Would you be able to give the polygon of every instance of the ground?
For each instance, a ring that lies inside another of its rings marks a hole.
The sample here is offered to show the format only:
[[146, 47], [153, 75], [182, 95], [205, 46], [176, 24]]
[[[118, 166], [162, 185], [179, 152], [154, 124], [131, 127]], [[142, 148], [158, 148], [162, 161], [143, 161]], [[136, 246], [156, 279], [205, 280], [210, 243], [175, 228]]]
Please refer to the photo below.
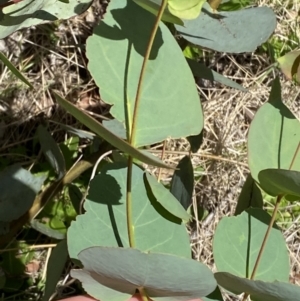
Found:
[[[100, 18], [103, 13], [103, 7], [97, 2], [84, 14], [66, 21], [38, 26], [17, 32], [0, 42], [0, 48], [25, 75], [34, 86], [34, 91], [28, 89], [11, 75], [7, 68], [1, 66], [2, 70], [0, 80], [0, 163], [6, 165], [17, 162], [27, 167], [35, 164], [40, 155], [31, 156], [21, 152], [32, 140], [38, 124], [41, 118], [48, 120], [56, 141], [63, 141], [67, 135], [61, 130], [60, 124], [79, 126], [74, 119], [57, 109], [51, 89], [58, 90], [64, 97], [77, 103], [81, 108], [91, 111], [94, 116], [108, 116], [108, 107], [101, 102], [97, 87], [86, 70], [87, 60], [82, 48], [94, 25]], [[206, 52], [209, 67], [237, 82], [249, 90], [246, 94], [219, 84], [198, 80], [197, 84], [205, 116], [204, 140], [200, 150], [191, 156], [197, 180], [195, 185], [194, 206], [203, 205], [209, 213], [205, 220], [193, 223], [189, 228], [194, 257], [215, 270], [212, 254], [212, 236], [221, 217], [233, 215], [238, 196], [249, 172], [247, 161], [247, 135], [250, 123], [260, 106], [267, 101], [270, 90], [270, 84], [276, 74], [267, 72], [271, 62], [266, 49], [260, 48], [254, 53], [235, 55]], [[266, 5], [274, 9], [278, 23], [272, 42], [280, 54], [299, 47], [300, 36], [299, 19], [300, 5], [298, 1], [256, 0], [256, 5]], [[300, 284], [300, 262], [299, 257], [300, 247], [299, 216], [284, 232], [290, 255], [291, 267], [291, 281]], [[300, 119], [300, 88], [280, 74], [284, 102]], [[169, 139], [166, 144], [165, 161], [175, 163], [188, 153], [189, 145], [185, 139], [175, 140]], [[171, 174], [162, 174], [164, 182], [169, 181]], [[161, 150], [163, 145], [154, 145], [153, 152]]]

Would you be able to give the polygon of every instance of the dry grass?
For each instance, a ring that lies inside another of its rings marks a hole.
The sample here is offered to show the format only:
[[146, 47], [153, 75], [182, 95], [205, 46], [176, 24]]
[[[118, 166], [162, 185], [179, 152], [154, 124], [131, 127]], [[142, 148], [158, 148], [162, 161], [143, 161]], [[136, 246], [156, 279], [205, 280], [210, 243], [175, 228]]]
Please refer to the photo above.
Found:
[[[266, 74], [267, 67], [272, 63], [266, 54], [255, 54], [235, 55], [215, 54], [210, 63], [210, 67], [238, 82], [249, 89], [249, 93], [240, 92], [217, 84], [209, 85], [199, 81], [199, 93], [202, 101], [205, 117], [204, 142], [197, 154], [192, 155], [193, 166], [198, 170], [202, 170], [195, 186], [194, 205], [201, 204], [210, 212], [205, 221], [195, 223], [190, 227], [191, 241], [194, 257], [215, 269], [212, 253], [212, 240], [217, 224], [222, 217], [233, 215], [238, 196], [249, 171], [247, 164], [247, 134], [253, 115], [262, 104], [267, 101], [274, 74]], [[14, 34], [3, 41], [2, 49], [15, 65], [23, 72], [36, 89], [32, 92], [18, 81], [3, 67], [0, 79], [0, 126], [1, 156], [10, 152], [13, 148], [27, 143], [33, 139], [33, 134], [41, 117], [60, 123], [79, 126], [74, 119], [57, 109], [50, 89], [59, 90], [67, 99], [78, 102], [83, 108], [96, 107], [97, 113], [103, 115], [107, 114], [107, 109], [100, 101], [95, 84], [85, 69], [87, 63], [82, 46], [92, 31], [92, 27], [97, 21], [101, 9], [98, 5], [91, 8], [86, 14], [67, 21], [30, 28]], [[298, 13], [300, 9], [299, 1], [278, 0], [259, 0], [257, 5], [268, 5], [274, 9], [278, 20], [275, 36], [284, 43], [284, 47], [293, 49], [299, 47], [300, 31]], [[292, 270], [291, 278], [300, 273], [300, 262], [299, 257], [300, 243], [299, 220], [284, 232], [290, 254]], [[300, 119], [300, 89], [281, 77], [283, 100]], [[186, 139], [176, 141], [170, 140], [166, 143], [165, 160], [175, 164], [187, 153], [189, 148]], [[58, 133], [57, 139], [63, 140], [66, 136], [57, 124], [53, 124], [52, 130]], [[15, 160], [27, 165], [36, 159], [28, 157]], [[299, 41], [289, 39], [291, 32], [295, 33]], [[170, 174], [162, 174], [164, 181], [170, 181]], [[153, 150], [159, 150], [163, 146], [157, 145]]]

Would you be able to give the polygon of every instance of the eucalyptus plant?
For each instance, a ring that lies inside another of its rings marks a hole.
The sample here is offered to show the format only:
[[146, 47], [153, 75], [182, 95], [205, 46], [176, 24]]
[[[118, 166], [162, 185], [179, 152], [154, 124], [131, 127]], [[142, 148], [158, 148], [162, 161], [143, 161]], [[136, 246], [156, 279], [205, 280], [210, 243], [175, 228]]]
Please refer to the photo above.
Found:
[[[69, 255], [78, 267], [71, 272], [72, 276], [80, 281], [88, 294], [102, 301], [117, 301], [126, 300], [137, 292], [146, 300], [223, 300], [221, 288], [235, 294], [243, 294], [243, 301], [249, 296], [253, 301], [295, 301], [300, 299], [300, 287], [288, 283], [290, 269], [287, 248], [281, 229], [274, 222], [281, 200], [293, 202], [300, 199], [300, 122], [282, 102], [279, 78], [274, 79], [269, 99], [257, 112], [250, 127], [248, 139], [248, 159], [251, 172], [239, 197], [235, 216], [222, 218], [217, 227], [213, 241], [213, 254], [217, 270], [215, 274], [203, 263], [193, 260], [186, 225], [192, 218], [187, 210], [193, 188], [194, 176], [190, 157], [200, 146], [204, 123], [203, 112], [193, 75], [211, 76], [213, 80], [226, 81], [223, 76], [211, 71], [194, 61], [187, 61], [172, 32], [196, 46], [232, 53], [250, 52], [269, 38], [276, 26], [276, 19], [272, 10], [266, 7], [251, 8], [232, 12], [217, 12], [216, 2], [199, 0], [111, 0], [103, 20], [94, 29], [86, 44], [86, 55], [89, 61], [88, 69], [99, 88], [103, 101], [112, 106], [110, 112], [113, 119], [102, 124], [56, 93], [57, 103], [109, 144], [115, 155], [112, 161], [101, 164], [90, 184], [87, 196], [77, 194], [80, 204], [79, 213], [67, 231], [67, 240], [60, 241], [50, 261], [54, 262], [59, 254], [67, 250]], [[32, 15], [28, 20], [19, 12], [9, 14], [0, 23], [2, 27], [14, 17], [18, 27], [1, 29], [0, 33], [4, 36], [17, 29], [35, 24], [40, 20], [50, 20], [54, 16], [67, 18], [86, 9], [90, 1], [73, 1], [52, 3], [40, 1], [43, 9], [36, 10], [37, 1], [32, 2], [25, 0], [17, 4], [22, 8], [26, 3]], [[191, 145], [191, 155], [186, 157], [176, 166], [170, 166], [151, 154], [147, 146], [163, 141], [169, 137], [176, 138], [187, 137]], [[44, 152], [57, 174], [57, 186], [52, 186], [50, 196], [58, 191], [68, 175], [63, 157], [51, 139], [44, 139], [47, 134], [40, 128], [40, 139]], [[168, 169], [174, 173], [170, 189], [164, 186], [148, 169], [148, 165]], [[266, 193], [276, 198], [275, 209], [270, 216], [262, 207], [262, 193]], [[293, 64], [285, 57], [278, 61], [289, 75]], [[54, 288], [55, 282], [50, 280], [46, 285], [45, 301]], [[53, 266], [49, 265], [49, 279], [57, 279]], [[107, 148], [97, 155], [101, 159], [107, 155]], [[228, 82], [232, 86], [244, 89], [234, 83]]]

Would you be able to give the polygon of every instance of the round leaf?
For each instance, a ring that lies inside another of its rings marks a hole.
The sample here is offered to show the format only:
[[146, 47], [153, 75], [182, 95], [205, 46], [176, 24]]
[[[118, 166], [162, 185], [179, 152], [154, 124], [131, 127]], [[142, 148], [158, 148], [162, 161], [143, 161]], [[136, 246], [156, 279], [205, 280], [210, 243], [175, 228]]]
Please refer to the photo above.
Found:
[[275, 169], [267, 169], [259, 172], [258, 177], [261, 185], [264, 190], [269, 194], [274, 196], [283, 195], [291, 195], [295, 196], [300, 197], [300, 172], [295, 171], [291, 170]]
[[[176, 138], [199, 134], [203, 126], [202, 109], [192, 73], [186, 61], [178, 44], [166, 26], [162, 22], [158, 30], [147, 65], [144, 80], [142, 87], [141, 100], [138, 113], [136, 138], [134, 142], [135, 146], [143, 146], [158, 142], [170, 137]], [[94, 30], [94, 34], [87, 40], [87, 56], [89, 60], [88, 68], [97, 84], [101, 89], [101, 97], [107, 103], [113, 105], [110, 111], [115, 118], [126, 125], [128, 138], [128, 130], [131, 126], [135, 100], [140, 73], [150, 34], [155, 22], [155, 16], [137, 5], [131, 1], [111, 1], [104, 19]]]
[[[127, 228], [126, 209], [126, 189], [127, 167], [122, 163], [115, 163], [113, 164], [106, 164], [100, 174], [95, 177], [91, 182], [89, 193], [84, 205], [86, 213], [77, 217], [76, 221], [72, 223], [68, 231], [68, 245], [70, 257], [76, 259], [79, 252], [86, 248], [98, 245], [101, 246], [118, 246], [129, 247]], [[136, 248], [145, 251], [149, 250], [158, 252], [169, 253], [189, 258], [191, 253], [188, 235], [184, 225], [172, 222], [172, 217], [154, 200], [149, 201], [143, 178], [143, 171], [136, 166], [133, 166], [132, 187], [132, 215], [134, 230]]]
[[[80, 270], [73, 270], [71, 273], [72, 276], [81, 280], [88, 293], [97, 299], [105, 301], [113, 300], [111, 294], [106, 295], [103, 286], [132, 296], [137, 288], [144, 288], [147, 295], [153, 300], [167, 301], [176, 300], [185, 300], [197, 298], [208, 295], [216, 289], [216, 282], [212, 273], [206, 266], [201, 263], [191, 259], [183, 258], [168, 254], [162, 254], [149, 252], [145, 253], [135, 249], [94, 247], [83, 250], [79, 255], [79, 258], [83, 264], [84, 269]], [[126, 294], [122, 299], [126, 301]], [[93, 283], [93, 288], [90, 283]]]
[[240, 294], [247, 291], [251, 296], [251, 300], [256, 301], [296, 301], [300, 300], [300, 287], [292, 284], [276, 281], [270, 283], [257, 280], [251, 280], [243, 278], [238, 277], [228, 273], [219, 272], [215, 273], [215, 277], [219, 285], [232, 292], [236, 294]]
[[251, 52], [268, 39], [276, 27], [276, 16], [270, 8], [266, 7], [260, 7], [250, 8], [232, 12], [213, 13], [211, 8], [206, 2], [202, 8], [202, 12], [196, 19], [185, 21], [183, 27], [176, 25], [176, 28], [181, 35], [188, 41], [196, 45], [218, 51], [234, 53]]
[[[213, 249], [215, 261], [218, 271], [228, 272], [241, 277], [250, 277], [269, 223], [271, 218], [266, 212], [261, 209], [250, 209], [235, 217], [224, 217], [219, 223], [216, 230], [213, 242]], [[259, 265], [256, 274], [256, 279], [268, 281], [272, 281], [276, 280], [285, 281], [289, 281], [289, 258], [284, 237], [279, 229], [272, 228]]]

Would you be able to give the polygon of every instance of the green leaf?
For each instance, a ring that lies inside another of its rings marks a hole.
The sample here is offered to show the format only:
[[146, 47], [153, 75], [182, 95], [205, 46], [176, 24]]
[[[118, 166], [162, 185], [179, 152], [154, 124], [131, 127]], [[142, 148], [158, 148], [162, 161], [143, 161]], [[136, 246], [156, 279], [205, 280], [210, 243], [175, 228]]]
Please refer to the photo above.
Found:
[[[140, 73], [150, 34], [155, 21], [155, 16], [138, 6], [132, 1], [111, 1], [103, 21], [94, 28], [94, 34], [87, 41], [87, 56], [89, 60], [88, 68], [96, 83], [101, 89], [101, 96], [104, 101], [112, 106], [110, 113], [120, 122], [126, 125], [127, 138], [131, 127], [135, 100]], [[169, 137], [176, 138], [199, 134], [203, 127], [203, 117], [201, 105], [193, 76], [178, 44], [167, 27], [161, 22], [157, 33], [146, 69], [136, 125], [137, 129], [134, 145], [138, 147], [148, 145], [162, 141]], [[129, 19], [128, 16], [136, 16]]]
[[74, 135], [78, 136], [80, 138], [93, 140], [95, 138], [95, 134], [92, 133], [84, 130], [77, 129], [73, 127], [67, 125], [61, 124], [59, 124], [61, 128]]
[[66, 240], [62, 240], [64, 241], [59, 242], [55, 248], [53, 249], [48, 262], [47, 268], [46, 279], [47, 279], [45, 288], [45, 292], [42, 300], [44, 301], [48, 301], [53, 293], [54, 293], [58, 282], [61, 278], [65, 265], [67, 261], [68, 257], [67, 245]]
[[265, 282], [257, 280], [251, 280], [243, 278], [238, 277], [228, 273], [221, 272], [219, 273], [215, 273], [215, 277], [219, 285], [232, 292], [236, 294], [240, 294], [246, 292], [250, 294], [253, 301], [296, 301], [300, 300], [300, 287], [289, 283], [281, 282], [277, 281], [271, 282]]
[[51, 135], [44, 126], [40, 125], [39, 125], [37, 130], [38, 136], [41, 146], [41, 148], [45, 156], [50, 164], [57, 174], [58, 175], [58, 179], [60, 179], [65, 175], [66, 171], [65, 161], [61, 150]]
[[[74, 208], [69, 200], [68, 201], [67, 195], [64, 196], [67, 198], [54, 199], [50, 200], [46, 205], [43, 210], [38, 216], [39, 219], [44, 219], [51, 229], [62, 230], [63, 234], [65, 231], [66, 225], [70, 224], [71, 221], [74, 220], [77, 214]], [[64, 193], [66, 193], [65, 190]]]
[[103, 125], [96, 120], [79, 109], [74, 105], [59, 96], [58, 94], [54, 93], [57, 101], [60, 105], [77, 119], [83, 124], [93, 131], [112, 145], [135, 158], [136, 158], [145, 163], [156, 166], [166, 168], [171, 168], [160, 160], [151, 155], [144, 151], [143, 152], [135, 148], [125, 141], [116, 136], [111, 132], [106, 129]]
[[25, 249], [29, 246], [25, 243], [23, 243], [15, 241], [13, 243], [8, 246], [13, 249], [15, 250], [11, 251], [6, 251], [1, 254], [1, 269], [5, 272], [10, 276], [9, 278], [16, 276], [19, 277], [24, 273], [26, 264], [30, 262], [34, 257], [35, 253], [33, 250], [29, 251], [28, 249]]
[[193, 168], [191, 160], [189, 156], [185, 156], [180, 160], [172, 177], [170, 191], [183, 207], [186, 211], [191, 204], [194, 186], [194, 175]]
[[125, 139], [127, 135], [126, 134], [125, 125], [119, 121], [115, 119], [111, 119], [113, 120], [105, 120], [102, 122], [103, 126], [111, 132], [113, 133], [120, 138]]
[[223, 301], [223, 298], [220, 290], [218, 286], [217, 286], [215, 290], [210, 294], [205, 297], [200, 298], [204, 301]]
[[200, 134], [192, 136], [188, 136], [186, 139], [187, 139], [190, 145], [190, 149], [192, 153], [196, 153], [199, 149], [203, 141], [203, 129], [200, 133]]
[[[258, 175], [261, 170], [273, 168], [278, 169], [289, 169], [300, 140], [300, 123], [292, 113], [283, 103], [281, 97], [281, 91], [279, 79], [277, 77], [273, 83], [269, 99], [257, 112], [250, 126], [248, 138], [248, 160], [249, 166], [253, 179], [259, 183]], [[296, 171], [300, 171], [300, 156], [297, 156], [294, 161], [292, 169]]]
[[263, 208], [263, 198], [260, 190], [250, 174], [249, 174], [244, 184], [238, 200], [234, 215], [238, 215], [240, 214], [247, 209], [251, 207], [256, 208]]
[[183, 19], [194, 19], [198, 17], [201, 11], [201, 9], [206, 0], [168, 0], [168, 7], [171, 13], [176, 16]]
[[288, 79], [292, 80], [293, 79], [300, 83], [300, 50], [296, 50], [288, 53], [283, 56], [278, 58], [277, 60], [279, 64], [282, 71]]
[[190, 59], [187, 58], [187, 61], [194, 75], [195, 76], [212, 81], [215, 81], [227, 86], [230, 87], [240, 90], [244, 92], [247, 92], [248, 90], [235, 82], [218, 73], [211, 69], [207, 67], [204, 63], [200, 63], [194, 60]]
[[81, 191], [76, 185], [72, 184], [71, 183], [68, 187], [69, 196], [73, 206], [77, 214], [80, 214], [80, 211], [81, 201], [83, 197], [83, 195]]
[[[126, 189], [127, 167], [122, 163], [115, 163], [113, 164], [106, 164], [98, 175], [92, 180], [87, 198], [84, 204], [85, 214], [77, 216], [76, 221], [72, 223], [68, 231], [68, 245], [70, 257], [76, 259], [79, 252], [87, 248], [94, 246], [114, 246], [129, 247], [127, 228], [126, 209]], [[148, 198], [143, 178], [144, 171], [134, 165], [133, 167], [132, 186], [132, 215], [135, 237], [135, 243], [137, 248], [143, 251], [153, 251], [165, 253], [169, 253], [184, 257], [190, 258], [191, 254], [189, 239], [185, 226], [174, 222], [168, 215], [166, 210], [158, 203], [154, 200]]]
[[[147, 10], [155, 15], [157, 15], [162, 2], [161, 0], [133, 0], [135, 3]], [[163, 14], [162, 18], [162, 22], [163, 21], [175, 24], [182, 25], [184, 24], [183, 21], [172, 14], [170, 12], [167, 8], [166, 9]]]
[[41, 0], [37, 1], [27, 0], [23, 0], [3, 8], [0, 12], [0, 40], [8, 36], [14, 32], [24, 28], [30, 27], [36, 25], [49, 21], [55, 21], [61, 19], [68, 19], [74, 16], [82, 13], [87, 10], [90, 5], [92, 1], [90, 0], [69, 0], [69, 3], [64, 3], [59, 1], [53, 0]]
[[[213, 242], [213, 250], [215, 262], [218, 270], [231, 273], [240, 277], [250, 277], [262, 243], [265, 234], [271, 219], [271, 218], [263, 209], [252, 208], [235, 217], [224, 217], [219, 223], [216, 230]], [[256, 274], [256, 279], [267, 281], [272, 281], [276, 280], [285, 281], [289, 281], [289, 257], [284, 237], [279, 229], [272, 228], [259, 265]]]
[[259, 172], [258, 177], [260, 184], [264, 191], [265, 191], [270, 195], [274, 196], [283, 195], [291, 195], [300, 197], [300, 172], [291, 170], [275, 169], [267, 169]]
[[196, 45], [221, 52], [237, 53], [248, 52], [253, 52], [260, 45], [268, 39], [275, 29], [276, 25], [276, 16], [270, 8], [266, 7], [255, 7], [232, 12], [223, 12], [213, 13], [211, 8], [206, 2], [202, 8], [201, 14], [195, 20], [188, 20], [184, 22], [184, 27], [176, 25], [175, 26], [179, 34], [188, 41]]
[[37, 231], [49, 237], [59, 240], [65, 239], [67, 231], [65, 224], [59, 219], [58, 218], [54, 216], [45, 223], [40, 222], [40, 221], [35, 219], [31, 221], [31, 227]]
[[148, 296], [154, 301], [158, 300], [163, 301], [195, 299], [210, 294], [216, 287], [216, 282], [212, 273], [205, 265], [192, 259], [188, 259], [168, 254], [153, 253], [149, 252], [145, 253], [135, 249], [93, 247], [84, 250], [79, 254], [79, 258], [84, 265], [84, 269], [71, 271], [72, 276], [82, 281], [84, 287], [90, 295], [99, 300], [108, 301], [126, 300], [134, 294], [137, 288], [144, 288]]
[[9, 222], [17, 219], [25, 213], [30, 209], [37, 194], [41, 188], [43, 183], [46, 177], [44, 176], [37, 177], [33, 175], [28, 171], [17, 165], [14, 165], [9, 167], [0, 173], [0, 221], [5, 222]]
[[168, 212], [181, 219], [187, 222], [191, 219], [191, 217], [170, 191], [161, 184], [162, 183], [157, 182], [157, 179], [148, 173], [146, 171], [145, 175], [147, 182], [150, 187], [151, 191], [157, 202], [161, 204]]
[[72, 167], [74, 163], [74, 158], [75, 160], [78, 156], [79, 144], [79, 137], [77, 136], [73, 136], [68, 139], [64, 141], [65, 142], [59, 144], [59, 147], [63, 155], [65, 161], [66, 169], [68, 170]]
[[29, 82], [17, 68], [12, 64], [2, 52], [0, 52], [0, 59], [8, 68], [14, 75], [31, 88], [33, 88], [33, 87]]

